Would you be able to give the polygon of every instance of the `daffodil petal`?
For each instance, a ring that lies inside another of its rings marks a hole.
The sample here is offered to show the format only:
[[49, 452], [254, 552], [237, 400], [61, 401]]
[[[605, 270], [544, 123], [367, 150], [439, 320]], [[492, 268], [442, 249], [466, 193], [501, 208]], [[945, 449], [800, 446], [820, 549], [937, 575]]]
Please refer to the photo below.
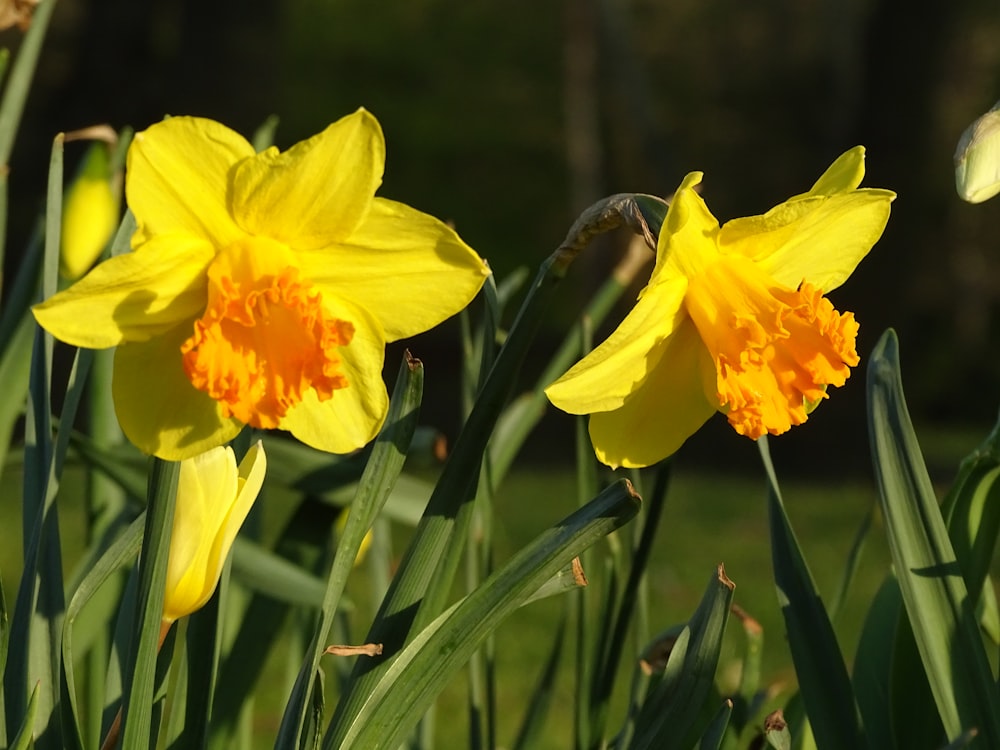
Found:
[[237, 468], [235, 464], [231, 469], [236, 480], [236, 486], [231, 504], [226, 507], [226, 514], [216, 527], [220, 529], [212, 546], [211, 558], [213, 575], [213, 589], [218, 580], [233, 543], [242, 525], [254, 503], [262, 487], [266, 470], [266, 458], [262, 444], [259, 439], [247, 452]]
[[689, 320], [684, 322], [668, 340], [659, 344], [651, 355], [656, 361], [656, 365], [641, 386], [616, 410], [591, 414], [589, 430], [596, 455], [601, 462], [613, 467], [637, 468], [651, 465], [673, 454], [718, 408], [704, 397], [704, 374], [714, 372], [713, 365], [694, 325]]
[[465, 308], [478, 292], [490, 272], [485, 262], [444, 223], [429, 215], [397, 202], [376, 197], [364, 222], [342, 244], [322, 249], [297, 253], [303, 275], [327, 294], [335, 294], [365, 308], [379, 320], [388, 342], [426, 331]]
[[687, 283], [682, 277], [646, 289], [639, 301], [614, 332], [602, 343], [545, 390], [546, 395], [555, 406], [571, 414], [586, 414], [594, 412], [607, 412], [621, 407], [627, 396], [646, 379], [656, 365], [658, 346], [674, 332], [684, 319], [683, 301]]
[[76, 346], [90, 348], [107, 348], [128, 341], [145, 341], [170, 329], [182, 321], [196, 317], [205, 307], [207, 295], [206, 269], [214, 254], [214, 248], [204, 240], [188, 235], [158, 236], [144, 244], [141, 250], [116, 256], [99, 265], [77, 283], [32, 308], [35, 317], [41, 326], [61, 340]]
[[168, 460], [183, 460], [222, 444], [236, 436], [242, 427], [240, 421], [223, 417], [220, 405], [206, 394], [194, 388], [183, 369], [180, 346], [190, 333], [189, 327], [180, 326], [146, 342], [121, 344], [116, 350], [112, 386], [116, 413], [125, 435], [143, 452]]
[[298, 249], [315, 249], [345, 240], [367, 215], [375, 192], [381, 182], [385, 158], [385, 146], [381, 129], [376, 119], [363, 108], [330, 125], [321, 133], [297, 144], [283, 154], [273, 147], [241, 163], [234, 173], [232, 184], [232, 212], [237, 221], [248, 233], [267, 236]]
[[259, 440], [248, 452], [237, 469], [233, 450], [229, 447], [217, 447], [181, 462], [173, 521], [165, 589], [163, 620], [171, 622], [200, 608], [208, 601], [216, 587], [231, 546], [262, 486], [267, 461]]
[[363, 309], [345, 300], [324, 295], [324, 303], [334, 317], [354, 323], [355, 333], [349, 345], [338, 348], [341, 371], [348, 379], [348, 387], [335, 391], [327, 401], [319, 401], [314, 390], [307, 391], [302, 401], [294, 406], [280, 422], [280, 428], [289, 431], [302, 442], [323, 451], [339, 454], [349, 453], [364, 446], [375, 437], [382, 425], [388, 409], [388, 396], [382, 377], [382, 367], [384, 359], [384, 344], [379, 323]]
[[135, 135], [127, 156], [126, 189], [127, 201], [136, 218], [138, 228], [133, 238], [133, 247], [138, 247], [155, 235], [183, 233], [206, 237], [217, 246], [224, 246], [242, 234], [229, 214], [227, 200], [232, 168], [239, 162], [254, 155], [253, 147], [239, 134], [212, 120], [192, 117], [173, 117], [156, 124]]
[[725, 252], [737, 252], [748, 256], [778, 282], [793, 289], [806, 280], [825, 292], [835, 289], [846, 280], [880, 237], [888, 221], [891, 201], [896, 197], [894, 192], [878, 189], [861, 189], [828, 197], [786, 227], [775, 233], [775, 237], [783, 237], [781, 244], [775, 245], [757, 236], [736, 237], [736, 232], [728, 231], [730, 223], [724, 226], [718, 241]]
[[[250, 447], [238, 467], [238, 476], [240, 481], [239, 494], [252, 496], [248, 502], [252, 503], [262, 487], [266, 472], [266, 457], [262, 442], [259, 440]], [[241, 502], [246, 502], [241, 498]]]
[[817, 181], [806, 195], [811, 196], [829, 196], [854, 190], [859, 186], [864, 176], [865, 170], [864, 162], [865, 156], [865, 148], [859, 145], [849, 150], [836, 159]]
[[695, 276], [718, 255], [715, 242], [719, 229], [718, 222], [694, 188], [701, 183], [702, 172], [692, 172], [685, 177], [672, 199], [659, 236], [656, 261], [651, 282], [655, 282], [678, 275], [689, 277]]
[[743, 255], [753, 260], [768, 257], [792, 239], [799, 228], [799, 223], [811, 213], [819, 209], [828, 200], [825, 196], [805, 196], [784, 202], [774, 207], [764, 214], [738, 218], [728, 221], [721, 227], [718, 237], [718, 244], [722, 254], [732, 254]]
[[164, 619], [173, 621], [200, 608], [211, 595], [221, 571], [221, 563], [213, 559], [213, 552], [237, 494], [238, 487], [236, 462], [232, 449], [228, 447], [216, 447], [182, 462], [179, 472], [164, 598]]

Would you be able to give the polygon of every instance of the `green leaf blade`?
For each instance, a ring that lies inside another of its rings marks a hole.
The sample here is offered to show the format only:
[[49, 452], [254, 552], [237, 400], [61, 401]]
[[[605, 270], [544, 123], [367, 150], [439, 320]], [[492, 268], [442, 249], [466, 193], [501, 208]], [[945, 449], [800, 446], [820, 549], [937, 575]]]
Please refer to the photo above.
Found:
[[398, 654], [349, 724], [339, 727], [337, 747], [397, 747], [451, 676], [464, 665], [473, 652], [507, 615], [519, 606], [583, 550], [633, 517], [638, 510], [639, 499], [624, 480], [611, 486], [593, 501], [541, 535], [520, 551], [473, 592], [424, 629]]
[[907, 412], [899, 371], [898, 342], [891, 329], [882, 336], [870, 359], [868, 373], [869, 424], [872, 453], [889, 546], [909, 620], [948, 739], [954, 741], [970, 728], [978, 728], [983, 746], [1000, 747], [1000, 703], [964, 581]]
[[833, 748], [863, 748], [868, 746], [860, 721], [851, 682], [829, 617], [820, 597], [785, 511], [773, 466], [771, 462], [767, 440], [764, 436], [757, 441], [769, 483], [768, 502], [771, 543], [775, 582], [787, 630], [789, 646], [799, 683], [801, 696], [819, 746]]

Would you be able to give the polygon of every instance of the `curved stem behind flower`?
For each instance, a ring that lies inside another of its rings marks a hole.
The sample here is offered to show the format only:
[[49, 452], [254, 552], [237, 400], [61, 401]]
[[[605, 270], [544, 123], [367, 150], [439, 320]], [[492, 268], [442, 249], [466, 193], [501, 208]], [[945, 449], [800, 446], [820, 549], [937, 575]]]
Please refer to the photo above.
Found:
[[[610, 196], [595, 203], [583, 211], [570, 228], [565, 239], [550, 259], [556, 274], [561, 277], [579, 254], [596, 236], [620, 227], [625, 226], [644, 238], [647, 245], [655, 252], [659, 230], [668, 203], [655, 196], [640, 194], [622, 193]], [[650, 226], [651, 220], [657, 225], [655, 233]]]

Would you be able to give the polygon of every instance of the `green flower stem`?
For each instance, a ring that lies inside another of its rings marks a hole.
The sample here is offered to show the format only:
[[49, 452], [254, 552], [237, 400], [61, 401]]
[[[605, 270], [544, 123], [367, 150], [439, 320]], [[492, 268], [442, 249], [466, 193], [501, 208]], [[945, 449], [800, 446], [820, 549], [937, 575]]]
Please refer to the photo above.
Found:
[[[9, 161], [17, 131], [21, 120], [44, 39], [57, 0], [45, 0], [35, 8], [31, 24], [22, 41], [0, 104], [0, 268], [3, 267], [6, 244], [6, 230], [8, 207], [8, 191]], [[5, 49], [0, 56], [0, 76], [6, 73], [9, 54]]]
[[[446, 548], [455, 543], [456, 517], [474, 496], [483, 455], [555, 289], [573, 261], [594, 236], [626, 224], [654, 244], [649, 224], [637, 198], [631, 195], [616, 195], [599, 202], [583, 213], [573, 226], [561, 246], [543, 263], [501, 348], [464, 427], [446, 464], [366, 640], [384, 644], [384, 657], [357, 663], [350, 683], [340, 702], [324, 742], [326, 748], [339, 747], [343, 740], [343, 728], [351, 722], [400, 649], [413, 632], [413, 626], [432, 580], [441, 590], [449, 584], [440, 577], [439, 564]], [[420, 619], [426, 623], [438, 613], [432, 609]]]
[[147, 747], [153, 730], [153, 700], [156, 662], [160, 636], [170, 537], [180, 466], [180, 462], [169, 462], [154, 458], [148, 488], [146, 519], [139, 570], [139, 593], [133, 619], [131, 647], [127, 657], [123, 677], [123, 717], [122, 748]]
[[56, 4], [55, 0], [45, 0], [36, 6], [30, 27], [24, 37], [11, 70], [11, 74], [0, 105], [0, 171], [7, 172], [9, 159], [28, 95], [49, 22]]
[[[581, 687], [574, 691], [574, 747], [579, 750], [590, 747], [591, 705], [591, 689], [584, 687], [592, 685], [600, 651], [589, 610], [593, 595], [589, 586], [580, 588], [572, 594], [573, 620], [576, 632], [574, 662], [576, 684]], [[588, 433], [588, 417], [576, 417], [574, 421], [575, 431], [575, 459], [578, 506], [582, 507], [598, 490], [597, 468]], [[585, 313], [577, 327], [578, 351], [588, 352], [592, 349], [594, 317]], [[619, 284], [619, 274], [615, 272], [589, 304], [588, 311], [593, 308], [596, 301], [605, 296], [616, 300], [620, 294], [604, 294], [610, 289], [624, 290], [626, 284]], [[550, 381], [544, 374], [532, 396], [540, 415], [546, 405], [543, 388]], [[584, 571], [592, 570], [593, 550], [586, 550], [580, 557]], [[567, 337], [561, 350], [574, 351], [571, 337]]]

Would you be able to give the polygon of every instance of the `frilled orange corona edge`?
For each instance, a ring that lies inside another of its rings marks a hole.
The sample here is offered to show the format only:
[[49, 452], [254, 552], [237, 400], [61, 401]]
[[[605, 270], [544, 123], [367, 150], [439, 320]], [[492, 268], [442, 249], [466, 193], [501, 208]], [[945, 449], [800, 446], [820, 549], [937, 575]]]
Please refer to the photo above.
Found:
[[774, 285], [745, 258], [724, 258], [706, 269], [705, 273], [691, 281], [684, 303], [716, 366], [716, 399], [737, 432], [755, 439], [767, 433], [778, 435], [807, 420], [808, 407], [827, 397], [826, 386], [842, 386], [859, 360], [855, 347], [858, 326], [852, 313], [839, 314], [821, 292], [806, 282], [797, 291]]
[[261, 429], [277, 428], [290, 409], [300, 403], [311, 388], [320, 402], [330, 399], [336, 390], [349, 387], [349, 382], [339, 368], [338, 348], [349, 344], [355, 331], [352, 323], [332, 317], [324, 307], [321, 293], [310, 282], [301, 280], [297, 267], [285, 264], [281, 248], [261, 248], [262, 241], [241, 242], [219, 254], [208, 269], [209, 301], [205, 315], [194, 323], [194, 333], [181, 347], [184, 369], [192, 384], [220, 403], [224, 415]]

